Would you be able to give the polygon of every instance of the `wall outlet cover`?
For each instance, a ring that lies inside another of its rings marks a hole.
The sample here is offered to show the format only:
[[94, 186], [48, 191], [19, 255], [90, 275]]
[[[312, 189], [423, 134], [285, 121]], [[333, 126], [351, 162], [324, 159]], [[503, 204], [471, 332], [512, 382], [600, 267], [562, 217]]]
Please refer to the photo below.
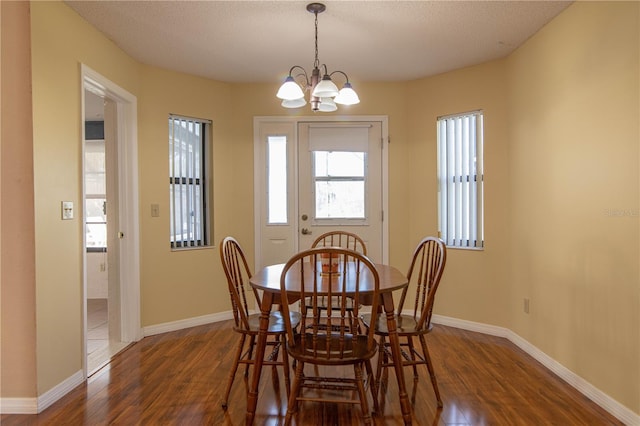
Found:
[[73, 219], [74, 215], [73, 208], [73, 202], [71, 201], [62, 201], [61, 206], [61, 210], [62, 220], [68, 220]]

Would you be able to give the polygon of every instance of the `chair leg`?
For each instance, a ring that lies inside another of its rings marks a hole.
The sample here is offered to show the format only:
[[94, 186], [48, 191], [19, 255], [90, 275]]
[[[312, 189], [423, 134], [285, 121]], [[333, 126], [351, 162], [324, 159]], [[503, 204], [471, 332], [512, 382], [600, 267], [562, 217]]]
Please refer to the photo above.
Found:
[[364, 387], [363, 377], [361, 364], [357, 363], [358, 364], [354, 364], [354, 371], [359, 397], [360, 397], [361, 409], [363, 417], [363, 421], [365, 425], [372, 425], [372, 420], [371, 415], [368, 404], [366, 394]]
[[375, 379], [372, 368], [370, 359], [365, 360], [365, 366], [366, 370], [369, 380], [370, 390], [371, 390], [374, 407], [374, 413], [380, 413], [380, 410], [378, 400], [378, 386]]
[[296, 371], [292, 387], [291, 392], [289, 396], [286, 415], [284, 425], [286, 426], [290, 426], [292, 419], [293, 414], [297, 413], [297, 399], [303, 378], [304, 362], [297, 362]]
[[[251, 334], [250, 338], [248, 352], [248, 359], [253, 359], [253, 351], [255, 344], [255, 336]], [[249, 364], [247, 364], [245, 368], [245, 371], [244, 376], [248, 378]]]
[[439, 408], [443, 407], [443, 403], [440, 395], [434, 370], [430, 356], [426, 342], [424, 334], [419, 336], [424, 356], [428, 370], [437, 400], [437, 404]]
[[290, 369], [288, 355], [286, 348], [286, 339], [285, 334], [281, 334], [280, 337], [282, 356], [284, 375], [285, 383], [287, 398], [288, 399], [290, 395]]
[[407, 337], [407, 346], [410, 352], [411, 360], [413, 364], [412, 365], [414, 376], [414, 381], [417, 381], [419, 376], [418, 375], [416, 360], [416, 356], [415, 349], [413, 343], [413, 338], [410, 334]]
[[375, 381], [379, 391], [381, 391], [382, 385], [381, 378], [383, 363], [385, 356], [385, 337], [381, 335], [379, 345], [379, 350], [377, 364]]
[[[273, 347], [274, 345], [273, 356], [273, 361], [277, 361], [280, 350], [285, 350], [283, 346], [281, 345], [281, 341], [280, 337], [276, 335], [274, 338]], [[274, 363], [272, 366], [272, 373], [276, 378], [278, 374], [277, 369], [277, 364]]]
[[[224, 398], [222, 403], [222, 407], [225, 411], [228, 406], [228, 400], [233, 383], [237, 369], [239, 365], [240, 358], [242, 355], [242, 351], [245, 343], [246, 335], [242, 334], [234, 359], [234, 363], [230, 372], [226, 390]], [[249, 366], [247, 363], [247, 368]]]

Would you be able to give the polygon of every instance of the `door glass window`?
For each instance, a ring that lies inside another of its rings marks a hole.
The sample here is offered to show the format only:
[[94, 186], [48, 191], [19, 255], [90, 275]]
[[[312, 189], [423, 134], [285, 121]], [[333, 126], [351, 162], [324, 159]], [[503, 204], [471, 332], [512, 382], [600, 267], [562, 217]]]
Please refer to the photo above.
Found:
[[268, 194], [267, 200], [268, 206], [268, 224], [287, 224], [288, 220], [287, 213], [287, 207], [288, 203], [287, 196], [287, 140], [286, 136], [269, 136], [267, 140], [267, 176], [268, 184], [267, 188]]
[[334, 219], [338, 218], [349, 219], [362, 219], [366, 218], [365, 182], [366, 152], [322, 151], [313, 151], [315, 219]]

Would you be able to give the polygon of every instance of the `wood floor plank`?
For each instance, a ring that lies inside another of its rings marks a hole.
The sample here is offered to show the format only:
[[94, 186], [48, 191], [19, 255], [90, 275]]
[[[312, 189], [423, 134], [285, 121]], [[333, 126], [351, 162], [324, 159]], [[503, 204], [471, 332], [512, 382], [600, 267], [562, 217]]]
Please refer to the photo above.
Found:
[[[1, 415], [0, 422], [3, 426], [28, 425], [244, 425], [248, 382], [244, 375], [243, 365], [239, 368], [226, 411], [220, 407], [238, 335], [233, 332], [231, 322], [227, 321], [148, 337], [133, 345], [112, 359], [109, 364], [39, 415]], [[405, 378], [413, 406], [412, 418], [415, 425], [449, 426], [580, 425], [623, 425], [619, 421], [563, 381], [506, 339], [437, 325], [427, 338], [444, 405], [443, 409], [437, 410], [435, 397], [424, 365], [419, 369], [420, 379], [415, 383], [411, 369], [406, 369]], [[263, 368], [255, 425], [281, 425], [286, 412], [286, 394], [282, 372]], [[303, 403], [297, 416], [296, 425], [361, 425], [360, 408], [334, 403]], [[394, 372], [389, 371], [379, 413], [374, 418], [376, 425], [394, 426], [403, 424]]]

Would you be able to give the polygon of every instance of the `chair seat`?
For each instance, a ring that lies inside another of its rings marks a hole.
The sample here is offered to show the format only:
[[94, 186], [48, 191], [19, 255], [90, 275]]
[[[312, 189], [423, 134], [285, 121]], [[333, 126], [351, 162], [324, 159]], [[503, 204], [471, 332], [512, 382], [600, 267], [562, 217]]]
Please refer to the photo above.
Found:
[[[396, 322], [396, 328], [399, 335], [415, 335], [423, 333], [428, 333], [432, 328], [432, 324], [429, 325], [429, 328], [422, 331], [417, 331], [417, 319], [408, 315], [394, 315]], [[377, 323], [375, 329], [376, 334], [388, 335], [387, 320], [385, 315], [380, 315], [377, 319]], [[370, 321], [371, 317], [370, 314], [365, 314], [360, 317], [367, 328], [370, 326]]]
[[[376, 342], [368, 348], [368, 340], [366, 335], [354, 335], [350, 334], [344, 335], [342, 340], [338, 334], [331, 334], [329, 340], [323, 336], [317, 336], [314, 343], [314, 336], [310, 333], [306, 333], [304, 343], [302, 334], [296, 335], [294, 345], [287, 341], [287, 349], [290, 355], [296, 359], [303, 362], [312, 361], [317, 364], [330, 365], [346, 365], [354, 363], [360, 363], [364, 359], [370, 359], [376, 354], [378, 350]], [[323, 358], [327, 351], [336, 353], [334, 358], [329, 357]], [[319, 353], [323, 354], [322, 360], [314, 353]]]
[[[284, 333], [286, 332], [284, 319], [281, 312], [275, 311], [270, 314], [269, 320], [268, 333]], [[259, 332], [260, 314], [253, 314], [248, 316], [249, 332], [257, 334]], [[290, 316], [292, 327], [296, 328], [300, 321], [301, 315], [297, 312], [290, 312], [289, 316]], [[246, 332], [248, 330], [238, 330]]]

